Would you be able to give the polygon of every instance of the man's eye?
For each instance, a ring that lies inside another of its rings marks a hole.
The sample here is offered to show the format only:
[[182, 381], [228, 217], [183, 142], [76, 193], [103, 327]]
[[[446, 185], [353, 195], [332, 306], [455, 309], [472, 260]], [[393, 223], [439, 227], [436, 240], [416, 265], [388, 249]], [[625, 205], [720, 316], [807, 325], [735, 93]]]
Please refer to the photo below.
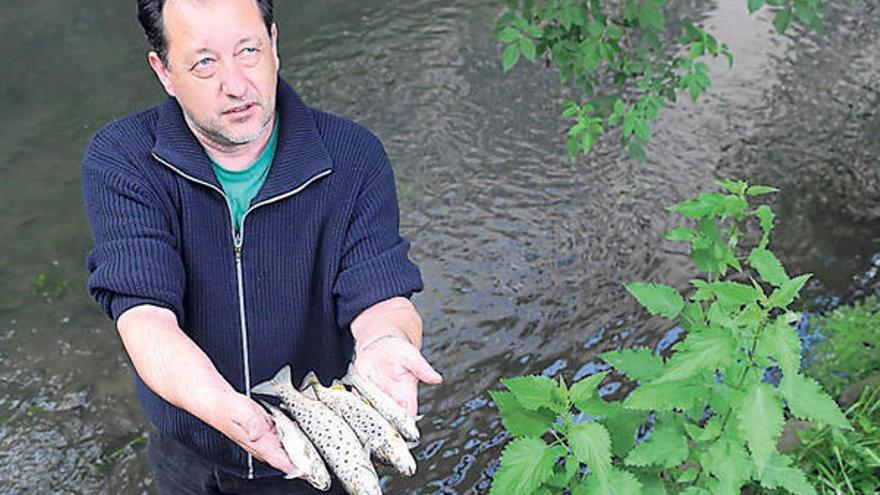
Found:
[[259, 52], [260, 51], [256, 48], [251, 47], [247, 47], [243, 49], [242, 49], [241, 53], [246, 56], [255, 54]]
[[206, 67], [211, 64], [213, 60], [209, 58], [204, 58], [199, 61], [198, 61], [196, 65], [202, 67]]

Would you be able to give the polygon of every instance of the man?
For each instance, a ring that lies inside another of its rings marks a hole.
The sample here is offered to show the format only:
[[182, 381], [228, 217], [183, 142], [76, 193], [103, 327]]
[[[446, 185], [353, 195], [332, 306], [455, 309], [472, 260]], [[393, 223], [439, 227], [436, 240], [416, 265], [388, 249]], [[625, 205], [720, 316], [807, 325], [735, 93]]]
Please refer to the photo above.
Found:
[[415, 415], [418, 380], [436, 385], [442, 379], [420, 355], [421, 319], [408, 297], [423, 288], [418, 269], [407, 259], [408, 243], [398, 234], [398, 212], [391, 168], [380, 142], [363, 127], [308, 107], [278, 75], [277, 29], [271, 0], [138, 0], [138, 17], [153, 48], [147, 59], [169, 97], [164, 103], [109, 124], [94, 136], [85, 154], [82, 173], [85, 202], [95, 244], [87, 259], [90, 293], [114, 321], [134, 368], [137, 392], [146, 416], [154, 427], [147, 455], [161, 493], [314, 493], [304, 482], [281, 480], [280, 474], [292, 471], [298, 459], [287, 459], [267, 414], [250, 396], [250, 389], [290, 363], [296, 382], [313, 369], [325, 383], [344, 374], [353, 354], [356, 367]]

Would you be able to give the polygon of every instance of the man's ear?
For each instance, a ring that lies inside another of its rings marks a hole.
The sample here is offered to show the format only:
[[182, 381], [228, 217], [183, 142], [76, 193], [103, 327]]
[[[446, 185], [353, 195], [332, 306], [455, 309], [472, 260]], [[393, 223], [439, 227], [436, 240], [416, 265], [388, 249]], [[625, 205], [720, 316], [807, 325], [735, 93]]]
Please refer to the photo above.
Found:
[[151, 51], [148, 55], [148, 61], [152, 69], [163, 86], [167, 94], [173, 97], [175, 96], [173, 85], [171, 82], [169, 70], [155, 51]]
[[270, 31], [270, 36], [274, 54], [276, 61], [276, 73], [280, 68], [280, 59], [277, 42], [278, 36], [277, 24], [273, 22]]

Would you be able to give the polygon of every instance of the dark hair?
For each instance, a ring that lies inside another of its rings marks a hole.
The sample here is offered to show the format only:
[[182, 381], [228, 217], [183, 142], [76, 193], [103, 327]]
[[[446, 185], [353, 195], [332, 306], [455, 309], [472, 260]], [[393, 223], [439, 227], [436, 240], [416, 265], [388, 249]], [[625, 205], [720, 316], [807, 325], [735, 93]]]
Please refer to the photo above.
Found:
[[[168, 65], [167, 55], [168, 51], [167, 46], [167, 40], [165, 36], [163, 23], [162, 13], [166, 0], [137, 0], [138, 8], [138, 19], [143, 28], [148, 41], [153, 49], [158, 55], [164, 64]], [[258, 7], [263, 18], [267, 31], [271, 32], [271, 26], [274, 21], [274, 13], [273, 0], [254, 0]]]

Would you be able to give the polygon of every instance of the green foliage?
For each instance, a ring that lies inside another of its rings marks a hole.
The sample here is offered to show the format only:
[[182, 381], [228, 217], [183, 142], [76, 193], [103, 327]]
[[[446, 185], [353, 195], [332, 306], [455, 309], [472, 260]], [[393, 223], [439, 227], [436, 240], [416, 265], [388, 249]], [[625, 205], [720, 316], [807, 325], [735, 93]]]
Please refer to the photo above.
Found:
[[846, 384], [860, 381], [870, 376], [880, 373], [880, 315], [880, 298], [870, 297], [851, 306], [843, 306], [826, 315], [811, 318], [811, 326], [818, 328], [823, 338], [811, 351], [810, 360], [810, 374], [816, 378], [836, 395], [842, 393]]
[[[567, 150], [572, 160], [580, 150], [587, 154], [599, 136], [614, 128], [619, 128], [621, 144], [635, 157], [644, 158], [643, 148], [652, 138], [651, 122], [656, 121], [662, 108], [677, 101], [678, 93], [684, 91], [695, 103], [711, 86], [706, 59], [722, 56], [733, 66], [733, 56], [726, 45], [697, 25], [685, 19], [677, 45], [666, 42], [676, 36], [669, 32], [663, 10], [669, 0], [507, 0], [508, 10], [498, 19], [495, 32], [496, 39], [503, 43], [502, 68], [507, 73], [523, 58], [533, 62], [540, 57], [559, 70], [560, 84], [570, 86], [584, 96], [579, 101], [567, 100], [564, 105], [563, 118], [574, 120], [567, 134]], [[751, 14], [766, 7], [773, 13], [775, 29], [783, 34], [795, 20], [817, 31], [821, 28], [824, 11], [822, 0], [746, 0]], [[749, 191], [749, 195], [765, 194], [773, 190], [761, 188]]]
[[792, 454], [797, 463], [803, 467], [811, 484], [818, 486], [820, 493], [830, 495], [844, 494], [848, 495], [880, 493], [880, 386], [864, 388], [858, 399], [845, 413], [854, 430], [842, 432], [834, 428], [822, 425], [800, 433], [800, 443]]
[[[692, 261], [705, 276], [694, 280], [684, 293], [662, 284], [630, 283], [625, 288], [650, 313], [679, 321], [688, 333], [666, 360], [644, 348], [607, 352], [600, 357], [639, 384], [622, 402], [607, 402], [595, 392], [607, 373], [590, 376], [570, 386], [542, 377], [522, 377], [501, 381], [510, 390], [492, 392], [505, 425], [516, 437], [530, 437], [531, 451], [506, 449], [493, 487], [527, 486], [532, 494], [642, 493], [739, 494], [744, 489], [805, 494], [816, 493], [806, 475], [793, 460], [776, 449], [786, 418], [800, 418], [823, 426], [834, 435], [847, 435], [853, 426], [816, 381], [801, 374], [801, 341], [793, 326], [799, 315], [790, 309], [810, 275], [790, 277], [768, 246], [774, 218], [768, 206], [752, 207], [748, 202], [776, 189], [729, 180], [718, 182], [724, 192], [708, 192], [669, 208], [693, 222], [667, 232], [666, 238], [690, 244]], [[748, 227], [761, 228], [760, 242], [748, 248], [739, 244]], [[774, 366], [783, 374], [778, 386], [764, 381], [765, 371]], [[635, 433], [643, 424], [652, 426], [645, 438], [636, 442]], [[552, 462], [535, 453], [558, 451]], [[547, 464], [553, 464], [554, 476], [545, 475]], [[535, 473], [526, 483], [521, 472]], [[662, 19], [648, 13], [656, 25]]]

